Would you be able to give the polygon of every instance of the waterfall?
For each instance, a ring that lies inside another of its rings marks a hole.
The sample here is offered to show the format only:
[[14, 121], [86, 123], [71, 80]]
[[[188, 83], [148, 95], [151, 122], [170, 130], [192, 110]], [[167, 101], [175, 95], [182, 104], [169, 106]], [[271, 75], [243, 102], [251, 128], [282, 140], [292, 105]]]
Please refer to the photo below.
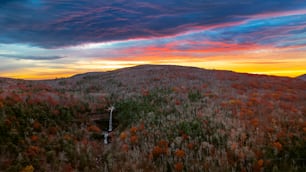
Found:
[[109, 133], [112, 132], [113, 129], [112, 124], [112, 114], [115, 109], [115, 107], [113, 106], [110, 107], [106, 110], [110, 111], [109, 118], [109, 124], [108, 131], [103, 132], [104, 138], [104, 144], [108, 144], [108, 137], [110, 136]]
[[115, 107], [113, 106], [112, 106], [108, 109], [110, 111], [109, 122], [109, 127], [108, 131], [111, 132], [113, 130], [112, 125], [112, 114], [114, 109], [115, 111]]
[[104, 132], [104, 144], [108, 144], [108, 136], [109, 136], [108, 132]]

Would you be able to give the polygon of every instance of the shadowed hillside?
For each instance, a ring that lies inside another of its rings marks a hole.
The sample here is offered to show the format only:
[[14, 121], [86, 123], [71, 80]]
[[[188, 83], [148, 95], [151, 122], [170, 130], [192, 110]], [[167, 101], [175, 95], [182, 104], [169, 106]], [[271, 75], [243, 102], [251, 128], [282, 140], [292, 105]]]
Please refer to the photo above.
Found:
[[306, 81], [306, 74], [296, 77], [299, 79], [303, 79], [302, 80]]
[[[0, 141], [1, 147], [0, 162], [0, 169], [7, 171], [16, 171], [34, 169], [38, 171], [176, 171], [276, 171], [282, 170], [289, 171], [304, 171], [306, 166], [306, 81], [299, 79], [259, 75], [243, 74], [226, 71], [207, 70], [190, 67], [162, 65], [142, 65], [108, 72], [80, 74], [69, 78], [39, 81], [32, 81], [5, 79], [0, 79]], [[117, 126], [111, 134], [111, 144], [103, 144], [103, 131], [106, 126], [109, 112], [107, 110], [112, 104], [115, 108], [114, 117]], [[106, 121], [97, 123], [99, 116]]]

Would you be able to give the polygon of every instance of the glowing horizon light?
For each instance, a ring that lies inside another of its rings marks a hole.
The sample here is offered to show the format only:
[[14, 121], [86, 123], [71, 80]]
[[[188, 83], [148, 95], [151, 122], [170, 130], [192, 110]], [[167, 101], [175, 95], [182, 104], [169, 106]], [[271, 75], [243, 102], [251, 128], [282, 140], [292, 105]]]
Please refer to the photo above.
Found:
[[[276, 6], [272, 1], [263, 1], [259, 3], [252, 1], [242, 3], [225, 1], [221, 3], [206, 1], [173, 3], [173, 0], [165, 2], [141, 0], [146, 3], [112, 3], [91, 1], [79, 3], [68, 0], [64, 2], [51, 1], [47, 3], [43, 1], [32, 0], [21, 2], [18, 11], [15, 3], [8, 1], [3, 6], [3, 14], [0, 14], [2, 32], [0, 36], [0, 77], [6, 77], [24, 79], [52, 79], [60, 77], [67, 77], [80, 73], [106, 71], [143, 64], [161, 64], [191, 66], [208, 69], [227, 70], [238, 72], [263, 74], [295, 77], [306, 73], [305, 69], [306, 63], [306, 2], [298, 1], [278, 1]], [[205, 4], [211, 7], [203, 10]], [[110, 14], [109, 9], [114, 9]], [[40, 10], [46, 8], [50, 10]]]

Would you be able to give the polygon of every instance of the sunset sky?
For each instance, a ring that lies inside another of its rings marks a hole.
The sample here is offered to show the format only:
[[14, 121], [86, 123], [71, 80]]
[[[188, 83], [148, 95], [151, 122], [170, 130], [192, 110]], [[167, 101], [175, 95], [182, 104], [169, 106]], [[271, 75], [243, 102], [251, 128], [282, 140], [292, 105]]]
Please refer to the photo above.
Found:
[[70, 76], [75, 74], [96, 71], [104, 71], [142, 64], [172, 64], [199, 67], [209, 69], [218, 69], [261, 74], [288, 76], [294, 77], [306, 73], [306, 0], [162, 0], [33, 0], [0, 0], [0, 77], [5, 77], [29, 79], [50, 79]]

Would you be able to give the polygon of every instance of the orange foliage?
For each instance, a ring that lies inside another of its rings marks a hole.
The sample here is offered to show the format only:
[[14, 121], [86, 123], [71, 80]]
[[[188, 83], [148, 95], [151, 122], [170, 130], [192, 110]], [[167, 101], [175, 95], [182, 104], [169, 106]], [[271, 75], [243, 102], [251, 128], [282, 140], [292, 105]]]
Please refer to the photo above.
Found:
[[256, 97], [250, 97], [248, 100], [247, 105], [250, 106], [255, 106], [261, 103], [260, 102]]
[[72, 140], [72, 137], [68, 134], [66, 134], [62, 137], [66, 140]]
[[253, 116], [254, 115], [254, 111], [251, 109], [246, 108], [242, 108], [240, 112], [241, 117], [248, 116]]
[[274, 142], [273, 145], [274, 147], [280, 151], [281, 149], [282, 151], [282, 144], [278, 142]]
[[158, 144], [159, 146], [164, 147], [168, 147], [168, 143], [169, 144], [165, 139], [164, 141], [163, 139], [159, 141]]
[[175, 86], [172, 88], [172, 90], [173, 92], [178, 93], [180, 92], [180, 88]]
[[135, 135], [137, 131], [137, 127], [131, 127], [130, 129], [130, 133], [133, 135]]
[[251, 120], [251, 124], [252, 126], [257, 127], [259, 124], [259, 120], [256, 118], [255, 118]]
[[230, 105], [241, 107], [243, 104], [240, 100], [235, 99], [231, 99], [229, 102]]
[[161, 149], [161, 153], [167, 155], [168, 153], [168, 147], [169, 143], [165, 140], [160, 140], [158, 143], [158, 145]]
[[258, 167], [262, 167], [264, 163], [265, 162], [261, 159], [257, 161], [257, 163]]
[[100, 133], [101, 131], [101, 129], [94, 125], [91, 125], [86, 129], [90, 132]]
[[236, 143], [232, 143], [231, 145], [231, 149], [234, 150], [238, 147], [238, 144]]
[[22, 168], [20, 172], [34, 172], [34, 167], [31, 165], [27, 165], [26, 167]]
[[127, 138], [127, 134], [124, 132], [122, 132], [119, 137], [121, 137], [119, 138], [123, 141]]
[[176, 150], [175, 155], [175, 156], [179, 158], [183, 158], [185, 156], [185, 152], [186, 151], [180, 149]]
[[152, 154], [154, 158], [156, 158], [162, 155], [163, 153], [163, 149], [161, 147], [157, 146], [155, 146], [152, 151]]
[[271, 96], [276, 100], [279, 100], [280, 98], [280, 93], [278, 91], [277, 93], [273, 93]]
[[161, 140], [157, 143], [159, 144], [153, 148], [152, 152], [152, 156], [155, 158], [156, 158], [162, 155], [167, 155], [168, 153], [168, 145], [169, 143], [165, 140]]

